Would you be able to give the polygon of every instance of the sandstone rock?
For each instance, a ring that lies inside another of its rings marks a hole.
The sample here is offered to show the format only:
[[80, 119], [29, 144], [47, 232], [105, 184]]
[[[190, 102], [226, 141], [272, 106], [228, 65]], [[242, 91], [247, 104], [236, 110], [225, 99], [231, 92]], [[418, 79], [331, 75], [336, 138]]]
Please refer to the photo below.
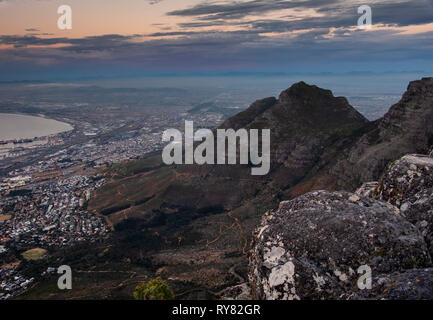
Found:
[[382, 177], [374, 198], [387, 201], [398, 206], [402, 205], [405, 200], [413, 196], [423, 190], [433, 187], [433, 160], [431, 157], [424, 155], [407, 155], [398, 160], [387, 169]]
[[356, 283], [359, 277], [358, 268], [364, 265], [371, 267], [373, 275], [392, 273], [406, 269], [423, 268], [431, 266], [431, 259], [425, 242], [417, 228], [400, 215], [398, 209], [390, 204], [347, 192], [336, 192], [319, 191], [309, 193], [287, 202], [282, 202], [277, 210], [268, 212], [263, 218], [260, 226], [255, 233], [250, 257], [249, 274], [253, 297], [260, 299], [338, 299], [357, 288]]
[[382, 275], [374, 278], [372, 282], [372, 290], [364, 290], [348, 297], [348, 299], [367, 299], [400, 300], [433, 300], [433, 271], [432, 267], [427, 269], [413, 269], [402, 272], [398, 272], [388, 275]]

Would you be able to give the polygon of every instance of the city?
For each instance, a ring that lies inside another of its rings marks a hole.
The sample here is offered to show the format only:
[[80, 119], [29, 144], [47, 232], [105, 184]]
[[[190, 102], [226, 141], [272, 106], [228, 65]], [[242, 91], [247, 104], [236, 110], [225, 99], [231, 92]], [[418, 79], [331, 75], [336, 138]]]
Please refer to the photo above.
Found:
[[99, 188], [105, 183], [104, 170], [125, 161], [136, 159], [162, 149], [162, 132], [167, 126], [180, 125], [185, 116], [204, 127], [215, 127], [222, 121], [222, 114], [206, 113], [196, 115], [185, 112], [164, 113], [143, 117], [133, 121], [120, 119], [114, 123], [99, 122], [95, 125], [85, 125], [69, 120], [75, 126], [74, 130], [37, 140], [47, 142], [20, 146], [19, 151], [13, 150], [0, 160], [3, 174], [0, 178], [0, 299], [9, 299], [30, 287], [35, 281], [35, 277], [25, 278], [19, 271], [20, 261], [26, 258], [25, 252], [39, 250], [40, 254], [35, 259], [40, 259], [50, 250], [74, 246], [76, 243], [102, 241], [110, 236], [111, 228], [105, 217], [86, 210], [87, 204], [95, 190]]

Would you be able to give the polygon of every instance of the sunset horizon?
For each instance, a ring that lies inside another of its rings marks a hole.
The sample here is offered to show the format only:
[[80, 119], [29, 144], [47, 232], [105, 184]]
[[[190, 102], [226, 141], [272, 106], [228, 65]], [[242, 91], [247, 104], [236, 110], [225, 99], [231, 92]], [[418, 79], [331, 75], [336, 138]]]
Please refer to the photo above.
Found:
[[[0, 2], [0, 80], [48, 80], [75, 78], [72, 74], [79, 72], [83, 77], [126, 77], [140, 75], [172, 73], [207, 73], [211, 74], [228, 72], [291, 73], [311, 73], [390, 72], [433, 71], [433, 64], [429, 53], [432, 48], [431, 38], [433, 33], [433, 2], [428, 0], [406, 1], [368, 1], [372, 11], [372, 27], [366, 30], [356, 26], [361, 15], [357, 10], [365, 2], [356, 0], [348, 1], [329, 0], [315, 1], [256, 0], [242, 1], [206, 1], [194, 0], [182, 1], [166, 0], [156, 1], [132, 0], [125, 4], [112, 0], [107, 1], [97, 0], [92, 1], [72, 0], [67, 2], [51, 0], [37, 1], [26, 0], [22, 1], [4, 0]], [[72, 11], [72, 29], [60, 30], [56, 24], [60, 16], [57, 12], [58, 7], [65, 4], [69, 5]]]

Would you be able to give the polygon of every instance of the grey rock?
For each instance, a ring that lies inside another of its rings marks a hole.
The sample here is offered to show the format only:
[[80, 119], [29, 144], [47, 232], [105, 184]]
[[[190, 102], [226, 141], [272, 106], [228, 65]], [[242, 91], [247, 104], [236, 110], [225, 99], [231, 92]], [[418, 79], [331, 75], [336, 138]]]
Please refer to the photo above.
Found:
[[422, 190], [405, 200], [400, 209], [402, 213], [407, 219], [409, 221], [418, 227], [426, 242], [431, 256], [433, 256], [433, 188], [427, 188], [429, 189]]
[[387, 201], [400, 207], [408, 198], [412, 197], [419, 192], [433, 187], [433, 158], [425, 155], [407, 155], [396, 161], [387, 169], [382, 177], [374, 197], [378, 199]]
[[251, 289], [247, 282], [242, 284], [238, 285], [225, 289], [220, 298], [223, 300], [251, 300]]
[[358, 299], [403, 300], [433, 300], [433, 271], [432, 267], [427, 269], [413, 269], [402, 272], [398, 272], [387, 275], [383, 275], [373, 278], [371, 290], [364, 290], [360, 292], [359, 291], [346, 297], [348, 299], [358, 300]]
[[261, 299], [338, 299], [357, 288], [356, 284], [359, 277], [358, 268], [368, 264], [373, 274], [387, 274], [409, 269], [425, 268], [431, 266], [431, 260], [425, 241], [415, 226], [402, 217], [396, 207], [388, 203], [346, 192], [336, 192], [318, 191], [309, 193], [287, 202], [282, 202], [277, 210], [268, 212], [264, 217], [254, 236], [250, 255], [249, 278], [254, 298]]

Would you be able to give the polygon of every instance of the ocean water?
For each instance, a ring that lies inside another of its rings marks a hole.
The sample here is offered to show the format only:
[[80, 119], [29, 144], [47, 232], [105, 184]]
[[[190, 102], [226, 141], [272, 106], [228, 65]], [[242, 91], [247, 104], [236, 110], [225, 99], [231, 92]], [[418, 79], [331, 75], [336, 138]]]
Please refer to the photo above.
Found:
[[56, 120], [33, 116], [14, 114], [10, 114], [0, 113], [0, 141], [19, 139], [26, 139], [57, 134], [62, 132], [69, 131], [74, 128], [70, 125]]

